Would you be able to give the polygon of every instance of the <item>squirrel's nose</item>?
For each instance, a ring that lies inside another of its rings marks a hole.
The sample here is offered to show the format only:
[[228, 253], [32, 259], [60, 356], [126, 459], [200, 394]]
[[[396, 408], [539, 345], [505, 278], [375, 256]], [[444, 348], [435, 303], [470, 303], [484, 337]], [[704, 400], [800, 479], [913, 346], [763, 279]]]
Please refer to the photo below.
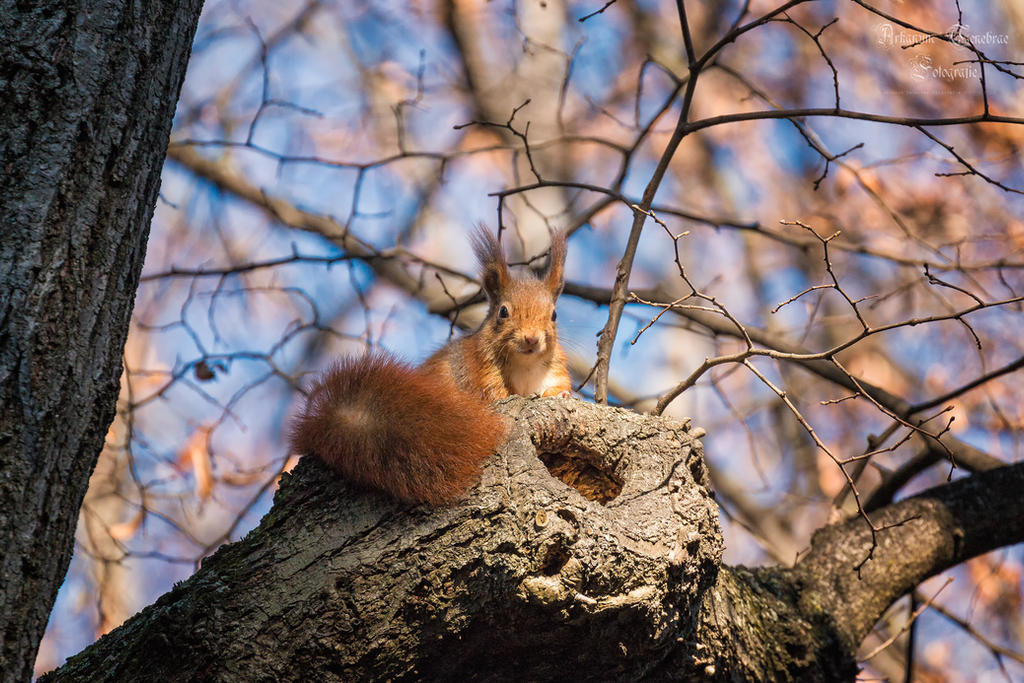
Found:
[[539, 342], [539, 335], [535, 334], [526, 335], [523, 340], [525, 344], [530, 347], [536, 347]]

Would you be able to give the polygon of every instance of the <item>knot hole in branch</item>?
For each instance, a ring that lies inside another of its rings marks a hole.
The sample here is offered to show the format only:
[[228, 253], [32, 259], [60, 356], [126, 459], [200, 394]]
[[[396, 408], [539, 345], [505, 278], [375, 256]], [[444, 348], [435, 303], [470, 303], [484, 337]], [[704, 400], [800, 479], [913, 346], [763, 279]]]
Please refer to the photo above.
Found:
[[605, 459], [601, 455], [576, 447], [570, 442], [565, 448], [557, 452], [550, 448], [538, 449], [538, 457], [553, 476], [576, 490], [587, 500], [606, 505], [621, 493], [623, 485], [623, 479], [616, 475]]

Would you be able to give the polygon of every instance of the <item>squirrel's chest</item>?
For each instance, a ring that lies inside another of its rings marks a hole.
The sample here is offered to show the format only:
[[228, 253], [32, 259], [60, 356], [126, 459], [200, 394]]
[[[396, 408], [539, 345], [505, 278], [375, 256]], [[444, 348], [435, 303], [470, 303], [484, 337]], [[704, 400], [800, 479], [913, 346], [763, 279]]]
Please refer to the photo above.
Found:
[[548, 361], [528, 359], [510, 363], [506, 367], [503, 374], [506, 385], [510, 393], [525, 396], [537, 394], [543, 394], [545, 390], [557, 384], [557, 377]]

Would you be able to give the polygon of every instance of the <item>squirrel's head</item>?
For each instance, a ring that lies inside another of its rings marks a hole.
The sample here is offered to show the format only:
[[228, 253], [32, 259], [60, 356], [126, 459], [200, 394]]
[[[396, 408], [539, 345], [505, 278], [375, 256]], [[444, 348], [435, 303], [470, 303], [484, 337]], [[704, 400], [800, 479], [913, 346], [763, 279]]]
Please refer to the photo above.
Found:
[[530, 272], [521, 277], [511, 275], [499, 244], [493, 235], [481, 226], [474, 234], [473, 247], [481, 265], [483, 287], [489, 301], [488, 315], [481, 329], [491, 338], [502, 353], [516, 354], [523, 358], [548, 353], [557, 341], [557, 333], [555, 305], [564, 285], [564, 264], [566, 253], [566, 236], [562, 231], [553, 234], [548, 266], [539, 279]]

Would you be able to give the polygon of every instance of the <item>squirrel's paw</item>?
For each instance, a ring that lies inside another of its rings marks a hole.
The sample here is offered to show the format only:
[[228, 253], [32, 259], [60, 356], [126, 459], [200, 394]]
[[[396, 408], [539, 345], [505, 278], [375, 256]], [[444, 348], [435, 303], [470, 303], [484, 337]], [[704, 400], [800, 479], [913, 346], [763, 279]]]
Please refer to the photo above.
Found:
[[533, 394], [534, 397], [546, 397], [569, 398], [574, 396], [571, 390], [567, 390], [555, 391], [552, 389], [548, 389], [543, 392], [538, 394], [538, 393]]

